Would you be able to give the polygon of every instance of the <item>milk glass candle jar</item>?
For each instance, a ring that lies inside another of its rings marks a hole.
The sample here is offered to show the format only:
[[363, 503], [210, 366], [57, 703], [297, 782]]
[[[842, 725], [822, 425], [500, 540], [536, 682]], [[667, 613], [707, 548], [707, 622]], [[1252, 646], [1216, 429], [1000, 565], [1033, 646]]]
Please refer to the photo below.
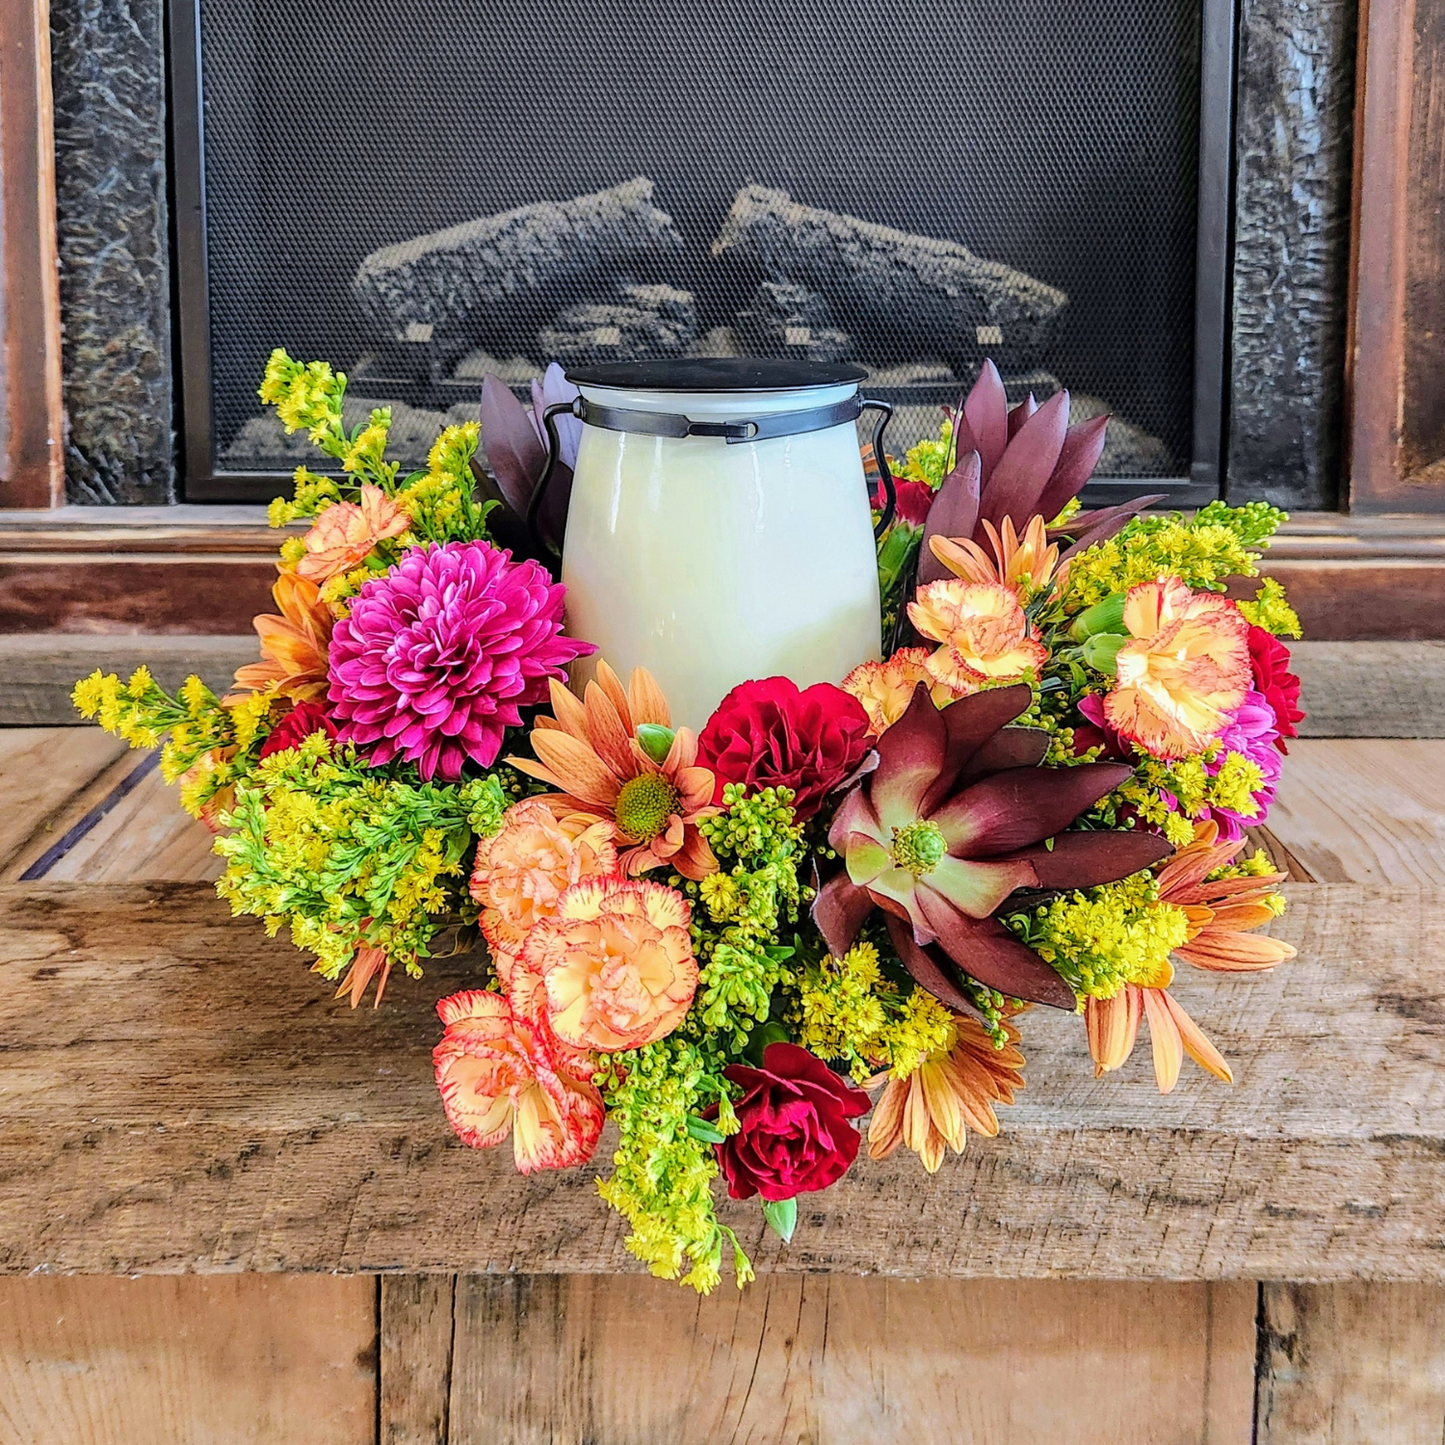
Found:
[[653, 673], [670, 701], [674, 724], [700, 728], [728, 690], [746, 679], [785, 675], [800, 685], [840, 681], [852, 667], [880, 656], [880, 607], [873, 522], [854, 421], [867, 403], [857, 393], [863, 372], [850, 367], [738, 358], [582, 366], [567, 373], [582, 394], [571, 410], [583, 420], [561, 557], [569, 633], [597, 644], [599, 653], [574, 665], [573, 686], [580, 690], [603, 657], [624, 677], [639, 664]]

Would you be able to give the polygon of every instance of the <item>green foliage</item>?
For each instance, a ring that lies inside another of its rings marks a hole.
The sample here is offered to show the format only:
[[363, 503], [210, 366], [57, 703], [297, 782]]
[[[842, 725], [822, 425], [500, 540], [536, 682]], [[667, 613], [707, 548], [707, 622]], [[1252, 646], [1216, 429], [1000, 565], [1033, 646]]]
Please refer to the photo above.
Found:
[[692, 943], [701, 974], [696, 1006], [688, 1021], [692, 1029], [705, 1028], [720, 1046], [742, 1050], [753, 1027], [768, 1018], [773, 990], [793, 977], [789, 965], [796, 945], [782, 941], [783, 923], [797, 923], [805, 895], [796, 872], [805, 855], [802, 829], [794, 820], [790, 790], [767, 788], [749, 798], [738, 784], [724, 789], [725, 812], [700, 824], [719, 861], [720, 871], [699, 883], [682, 885], [693, 901]]
[[728, 1101], [727, 1084], [697, 1044], [676, 1034], [640, 1049], [610, 1056], [605, 1072], [598, 1076], [609, 1114], [620, 1130], [612, 1177], [598, 1182], [600, 1196], [628, 1219], [633, 1229], [626, 1247], [658, 1277], [676, 1280], [687, 1267], [684, 1283], [708, 1294], [720, 1280], [724, 1246], [731, 1244], [736, 1281], [741, 1286], [753, 1278], [753, 1267], [731, 1231], [717, 1220], [711, 1186], [719, 1171], [712, 1143], [695, 1130], [694, 1121], [712, 1103], [720, 1110], [715, 1133], [723, 1136], [735, 1132], [738, 1124]]
[[1170, 979], [1169, 953], [1188, 938], [1188, 918], [1182, 909], [1158, 901], [1157, 883], [1151, 873], [1141, 872], [1120, 882], [1062, 895], [1032, 911], [1005, 916], [1001, 921], [1062, 975], [1077, 994], [1110, 998], [1126, 983], [1163, 987]]
[[1284, 513], [1259, 501], [1236, 507], [1213, 501], [1189, 519], [1178, 513], [1135, 518], [1115, 536], [1084, 551], [1072, 560], [1062, 601], [1063, 613], [1072, 616], [1130, 587], [1171, 575], [1180, 577], [1190, 588], [1222, 591], [1229, 577], [1258, 575], [1257, 556], [1286, 517]]
[[502, 775], [489, 775], [458, 787], [433, 784], [363, 764], [350, 747], [333, 748], [322, 734], [313, 734], [296, 749], [280, 751], [258, 764], [250, 778], [237, 783], [235, 804], [226, 821], [234, 831], [215, 845], [229, 865], [216, 887], [237, 912], [262, 917], [273, 935], [285, 921], [297, 946], [315, 952], [322, 976], [335, 979], [362, 943], [381, 948], [414, 975], [449, 914], [466, 921], [476, 916], [461, 883], [478, 834], [494, 832], [512, 798]]

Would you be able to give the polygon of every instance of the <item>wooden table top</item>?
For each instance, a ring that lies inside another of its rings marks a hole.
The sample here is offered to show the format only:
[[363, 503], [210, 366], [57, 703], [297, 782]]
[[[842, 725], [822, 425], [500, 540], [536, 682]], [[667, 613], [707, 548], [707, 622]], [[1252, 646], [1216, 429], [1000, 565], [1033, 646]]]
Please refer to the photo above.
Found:
[[[286, 941], [268, 941], [254, 919], [233, 920], [205, 883], [155, 880], [158, 857], [189, 878], [209, 860], [152, 777], [130, 790], [43, 879], [0, 887], [0, 1271], [128, 1273], [223, 1270], [620, 1272], [638, 1268], [622, 1246], [627, 1226], [595, 1199], [595, 1167], [522, 1178], [506, 1149], [469, 1151], [450, 1135], [432, 1087], [433, 1000], [468, 980], [467, 959], [433, 964], [422, 981], [395, 980], [379, 1012], [339, 1005]], [[1186, 975], [1179, 997], [1230, 1060], [1237, 1082], [1228, 1088], [1188, 1065], [1174, 1094], [1158, 1097], [1146, 1046], [1120, 1072], [1095, 1081], [1079, 1020], [1035, 1009], [1024, 1026], [1028, 1086], [993, 1140], [975, 1138], [930, 1181], [910, 1154], [859, 1163], [837, 1187], [808, 1200], [791, 1247], [766, 1234], [754, 1206], [725, 1204], [724, 1216], [765, 1270], [930, 1276], [1335, 1280], [1361, 1277], [1445, 1282], [1445, 1223], [1445, 741], [1295, 743], [1269, 840], [1299, 879], [1273, 932], [1298, 946], [1301, 956], [1267, 976]], [[78, 808], [133, 760], [108, 756], [88, 731], [43, 736], [0, 733], [7, 796], [23, 760], [68, 778]], [[26, 816], [0, 826], [0, 860], [9, 878], [73, 823], [37, 784]]]

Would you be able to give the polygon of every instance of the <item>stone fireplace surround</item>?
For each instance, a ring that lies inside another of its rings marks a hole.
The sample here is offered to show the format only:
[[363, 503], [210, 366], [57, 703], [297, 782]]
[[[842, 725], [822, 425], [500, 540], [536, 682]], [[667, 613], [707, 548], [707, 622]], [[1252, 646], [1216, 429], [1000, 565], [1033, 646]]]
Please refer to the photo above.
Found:
[[[1261, 497], [1297, 509], [1331, 509], [1337, 502], [1342, 436], [1356, 0], [1241, 0], [1235, 146], [1232, 350], [1226, 492], [1233, 501]], [[51, 23], [65, 402], [69, 426], [66, 456], [67, 498], [78, 504], [164, 504], [178, 500], [175, 440], [178, 398], [173, 380], [164, 15], [163, 0], [51, 0]]]

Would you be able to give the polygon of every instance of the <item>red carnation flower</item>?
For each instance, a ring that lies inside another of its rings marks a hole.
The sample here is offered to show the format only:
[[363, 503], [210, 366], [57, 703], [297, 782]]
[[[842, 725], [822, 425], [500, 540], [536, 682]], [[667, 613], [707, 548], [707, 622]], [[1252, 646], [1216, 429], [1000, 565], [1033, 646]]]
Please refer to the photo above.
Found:
[[760, 1193], [764, 1201], [775, 1202], [831, 1186], [847, 1169], [859, 1153], [860, 1134], [848, 1121], [864, 1115], [870, 1107], [869, 1096], [829, 1069], [821, 1060], [795, 1044], [776, 1042], [765, 1048], [762, 1069], [739, 1064], [724, 1069], [725, 1076], [746, 1091], [734, 1106], [740, 1129], [715, 1147], [731, 1198], [742, 1200]]
[[1298, 736], [1296, 724], [1306, 716], [1299, 706], [1300, 679], [1288, 669], [1292, 656], [1286, 646], [1265, 629], [1253, 625], [1249, 627], [1248, 644], [1256, 691], [1263, 694], [1275, 714], [1277, 730], [1280, 736], [1275, 742], [1281, 752], [1288, 753], [1283, 739]]
[[337, 735], [337, 726], [319, 702], [308, 700], [297, 704], [276, 726], [267, 738], [258, 755], [259, 760], [279, 751], [297, 748], [306, 737], [320, 731], [333, 740]]
[[[896, 496], [895, 519], [912, 527], [922, 527], [926, 522], [935, 494], [933, 490], [925, 483], [909, 479], [895, 479], [895, 492]], [[885, 506], [886, 498], [880, 485], [872, 499], [872, 507], [881, 512]]]
[[817, 812], [824, 797], [852, 776], [872, 746], [867, 714], [859, 701], [833, 684], [819, 683], [801, 691], [786, 677], [745, 682], [730, 692], [707, 722], [698, 740], [698, 763], [716, 774], [715, 803], [721, 803], [724, 783], [742, 784], [753, 790], [771, 786], [793, 789], [795, 817], [805, 819]]

